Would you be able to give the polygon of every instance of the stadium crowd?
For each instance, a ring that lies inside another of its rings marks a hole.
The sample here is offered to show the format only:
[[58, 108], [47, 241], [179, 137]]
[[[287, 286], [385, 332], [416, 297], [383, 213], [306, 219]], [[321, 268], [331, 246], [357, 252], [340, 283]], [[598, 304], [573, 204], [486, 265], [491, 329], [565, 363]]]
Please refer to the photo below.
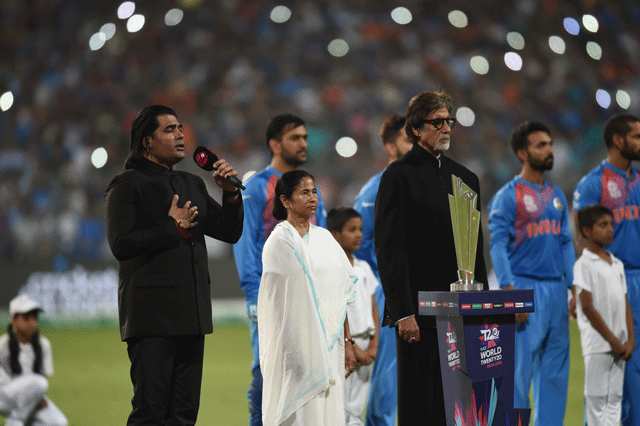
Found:
[[[127, 131], [136, 112], [152, 102], [174, 106], [185, 126], [190, 151], [203, 144], [234, 164], [241, 174], [263, 168], [271, 159], [263, 136], [267, 120], [279, 112], [295, 112], [308, 122], [310, 160], [305, 167], [315, 175], [328, 209], [340, 204], [352, 205], [355, 195], [371, 175], [385, 167], [386, 155], [377, 135], [382, 121], [392, 113], [404, 114], [409, 98], [422, 91], [445, 88], [456, 101], [455, 107], [469, 107], [475, 118], [454, 130], [450, 156], [479, 174], [485, 205], [497, 189], [516, 174], [520, 166], [509, 150], [508, 133], [517, 123], [528, 119], [546, 122], [554, 135], [556, 161], [551, 177], [569, 196], [580, 178], [603, 158], [602, 127], [609, 115], [624, 111], [615, 100], [618, 89], [629, 94], [629, 112], [636, 115], [640, 104], [640, 38], [635, 30], [640, 22], [640, 5], [631, 1], [510, 0], [465, 2], [335, 0], [330, 2], [284, 1], [293, 14], [285, 23], [275, 23], [269, 16], [276, 4], [251, 0], [184, 0], [138, 1], [135, 12], [145, 15], [145, 26], [136, 33], [127, 32], [124, 21], [117, 18], [118, 2], [85, 2], [78, 0], [6, 0], [0, 7], [0, 94], [11, 91], [14, 104], [0, 115], [0, 260], [19, 262], [32, 257], [49, 258], [63, 270], [66, 258], [111, 259], [104, 230], [104, 188], [121, 167], [129, 150]], [[516, 72], [505, 65], [504, 53], [515, 51], [507, 42], [507, 34], [515, 30], [523, 36], [522, 69]], [[594, 34], [581, 26], [577, 35], [569, 34], [562, 23], [569, 16], [580, 22], [584, 14], [594, 15], [600, 26]], [[107, 22], [116, 23], [116, 33], [98, 50], [90, 50], [89, 39]], [[341, 158], [333, 147], [342, 136], [354, 138], [359, 149], [353, 157]], [[326, 46], [337, 37], [346, 41], [350, 50], [342, 57], [331, 56]], [[413, 15], [405, 26], [392, 21], [391, 10], [404, 5]], [[164, 16], [171, 8], [182, 8], [185, 17], [176, 26], [166, 26]], [[480, 54], [490, 63], [487, 74], [476, 74], [469, 60]], [[103, 147], [109, 155], [104, 167], [96, 169], [90, 160], [94, 150]], [[450, 24], [449, 13], [457, 9], [465, 12], [469, 25], [460, 28]], [[553, 52], [548, 41], [555, 34], [567, 43], [564, 55]], [[588, 56], [586, 42], [595, 40], [603, 50], [600, 60]], [[607, 109], [596, 102], [596, 90], [605, 89], [613, 99]], [[231, 257], [231, 249], [212, 250], [216, 257]], [[178, 167], [200, 174], [195, 165], [186, 161]]]

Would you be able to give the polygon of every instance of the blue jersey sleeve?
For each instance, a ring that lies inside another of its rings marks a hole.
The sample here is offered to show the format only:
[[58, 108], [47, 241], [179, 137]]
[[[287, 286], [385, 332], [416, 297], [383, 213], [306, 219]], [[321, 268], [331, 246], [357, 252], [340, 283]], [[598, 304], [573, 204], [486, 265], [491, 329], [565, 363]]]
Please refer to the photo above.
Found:
[[593, 204], [599, 204], [601, 197], [601, 185], [597, 175], [590, 173], [583, 177], [578, 184], [573, 194], [573, 211], [579, 211], [584, 207]]
[[353, 254], [358, 258], [367, 262], [371, 268], [375, 276], [379, 278], [378, 273], [377, 261], [375, 256], [374, 233], [374, 214], [375, 200], [377, 193], [378, 186], [376, 185], [374, 189], [362, 192], [356, 199], [354, 209], [362, 216], [363, 236], [360, 248]]
[[318, 226], [327, 229], [327, 212], [322, 199], [319, 189], [317, 190], [318, 198], [318, 205], [315, 216], [316, 218], [316, 226]]
[[243, 225], [243, 232], [239, 241], [233, 245], [233, 250], [241, 286], [247, 300], [257, 300], [259, 286], [262, 270], [262, 251], [263, 243], [261, 235], [264, 231], [264, 222], [262, 214], [266, 204], [266, 191], [265, 182], [260, 179], [250, 179], [245, 185], [247, 189], [242, 192], [245, 213]]
[[488, 206], [489, 210], [490, 248], [490, 253], [497, 280], [501, 288], [514, 284], [515, 279], [511, 269], [509, 258], [509, 250], [515, 238], [515, 230], [516, 208], [515, 195], [510, 185], [502, 188], [493, 198]]

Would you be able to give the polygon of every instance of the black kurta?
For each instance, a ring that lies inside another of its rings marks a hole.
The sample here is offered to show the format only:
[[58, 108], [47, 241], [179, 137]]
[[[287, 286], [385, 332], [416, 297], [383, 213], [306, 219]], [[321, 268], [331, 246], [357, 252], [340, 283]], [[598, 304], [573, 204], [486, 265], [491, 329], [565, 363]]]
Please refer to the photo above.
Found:
[[[202, 178], [186, 172], [170, 170], [144, 158], [140, 162], [115, 177], [105, 191], [107, 229], [108, 240], [112, 251], [119, 263], [119, 283], [118, 298], [121, 338], [193, 335], [212, 333], [212, 318], [209, 274], [205, 235], [234, 244], [242, 234], [243, 208], [241, 200], [234, 203], [226, 201], [230, 194], [224, 193], [222, 206], [209, 196]], [[179, 234], [175, 221], [168, 214], [174, 193], [179, 195], [178, 207], [189, 201], [198, 208], [197, 226], [188, 230], [191, 236], [187, 238]]]

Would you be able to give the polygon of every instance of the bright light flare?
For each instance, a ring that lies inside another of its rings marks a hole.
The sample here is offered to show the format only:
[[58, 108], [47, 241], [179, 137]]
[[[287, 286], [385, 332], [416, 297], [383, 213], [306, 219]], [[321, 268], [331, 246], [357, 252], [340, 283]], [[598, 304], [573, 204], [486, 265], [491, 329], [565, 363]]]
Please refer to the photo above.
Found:
[[564, 40], [561, 37], [557, 36], [550, 36], [549, 39], [549, 46], [553, 52], [557, 53], [558, 54], [564, 54], [566, 47]]
[[330, 54], [335, 57], [342, 57], [348, 53], [349, 47], [345, 40], [339, 39], [333, 39], [329, 44], [327, 48]]
[[569, 34], [574, 35], [578, 35], [580, 31], [580, 25], [576, 19], [568, 17], [563, 20], [563, 24], [565, 29]]
[[483, 75], [487, 74], [489, 70], [489, 63], [487, 59], [482, 56], [475, 56], [470, 59], [470, 66], [473, 71], [478, 74]]
[[0, 96], [0, 108], [3, 112], [6, 111], [11, 108], [14, 102], [14, 97], [11, 91], [7, 91]]
[[335, 149], [339, 155], [345, 158], [349, 158], [353, 156], [357, 151], [357, 144], [355, 140], [349, 137], [342, 137], [336, 142]]
[[283, 23], [289, 20], [292, 14], [291, 10], [287, 6], [280, 5], [273, 8], [270, 14], [270, 18], [273, 22], [278, 23]]
[[510, 47], [517, 50], [521, 50], [524, 48], [525, 42], [524, 38], [520, 33], [516, 32], [509, 32], [507, 35], [507, 41]]
[[391, 12], [391, 16], [392, 20], [398, 24], [402, 25], [406, 25], [412, 21], [412, 14], [407, 8], [403, 7], [397, 7]]
[[611, 98], [610, 94], [606, 91], [602, 89], [598, 89], [596, 93], [596, 100], [599, 106], [600, 106], [605, 109], [609, 108], [609, 107], [611, 103]]
[[130, 33], [134, 33], [140, 30], [141, 30], [145, 23], [145, 18], [142, 14], [137, 14], [130, 17], [127, 22], [127, 29]]
[[452, 10], [448, 15], [448, 19], [451, 24], [455, 27], [459, 28], [463, 28], [467, 26], [468, 24], [468, 20], [467, 15], [463, 12], [459, 10]]
[[509, 52], [504, 55], [504, 60], [507, 67], [512, 70], [516, 71], [520, 71], [522, 67], [523, 63], [522, 59], [520, 55], [514, 52]]
[[619, 106], [624, 109], [628, 109], [630, 106], [631, 102], [631, 98], [629, 94], [626, 91], [622, 90], [618, 90], [616, 94], [616, 100]]
[[119, 19], [127, 19], [132, 16], [135, 10], [135, 3], [134, 3], [130, 1], [126, 1], [121, 4], [118, 8], [117, 13]]
[[473, 125], [475, 121], [475, 113], [470, 108], [466, 107], [460, 107], [456, 112], [456, 118], [459, 124], [466, 127], [469, 127]]
[[169, 10], [165, 15], [164, 21], [167, 26], [174, 26], [180, 23], [184, 17], [184, 13], [181, 9], [177, 8], [172, 8], [174, 9]]
[[103, 167], [106, 163], [108, 159], [108, 155], [106, 150], [105, 149], [101, 147], [94, 150], [91, 156], [91, 162], [95, 168], [99, 169]]
[[584, 25], [585, 29], [593, 33], [597, 32], [599, 28], [599, 24], [597, 18], [592, 15], [588, 14], [584, 14], [582, 19], [583, 27]]

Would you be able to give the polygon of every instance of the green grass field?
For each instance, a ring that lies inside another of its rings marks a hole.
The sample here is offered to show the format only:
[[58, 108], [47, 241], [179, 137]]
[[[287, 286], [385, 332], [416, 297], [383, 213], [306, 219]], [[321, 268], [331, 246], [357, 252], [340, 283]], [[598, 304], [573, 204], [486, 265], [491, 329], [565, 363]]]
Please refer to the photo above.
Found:
[[[57, 329], [44, 325], [41, 332], [50, 339], [54, 353], [55, 374], [50, 380], [49, 396], [67, 416], [71, 426], [117, 426], [124, 425], [131, 408], [130, 401], [132, 390], [128, 375], [129, 363], [126, 351], [126, 344], [120, 341], [117, 328], [113, 326], [71, 329]], [[248, 421], [248, 407], [246, 395], [250, 380], [251, 353], [248, 326], [240, 321], [214, 324], [214, 334], [206, 336], [203, 385], [198, 425], [205, 426], [230, 425], [246, 425]], [[583, 414], [583, 366], [577, 325], [571, 322], [571, 365], [567, 411], [565, 418], [565, 426], [582, 425]]]

